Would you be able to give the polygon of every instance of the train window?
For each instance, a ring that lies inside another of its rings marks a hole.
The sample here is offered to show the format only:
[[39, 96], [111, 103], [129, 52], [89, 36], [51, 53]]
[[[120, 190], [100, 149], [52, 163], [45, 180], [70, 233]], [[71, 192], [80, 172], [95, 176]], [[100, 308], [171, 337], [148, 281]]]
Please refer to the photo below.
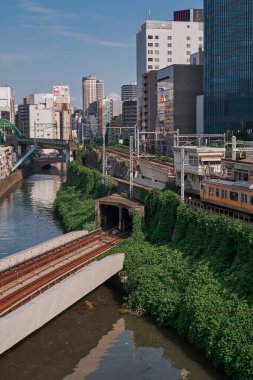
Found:
[[219, 193], [220, 193], [218, 188], [216, 188], [216, 197], [220, 198], [218, 197], [220, 196]]
[[236, 192], [230, 192], [230, 200], [234, 201], [238, 201], [238, 193]]
[[213, 196], [214, 195], [214, 191], [213, 187], [209, 187], [209, 196]]
[[241, 202], [243, 203], [247, 203], [247, 194], [243, 194], [242, 192], [241, 197]]
[[251, 196], [251, 205], [253, 205], [253, 196]]
[[222, 189], [222, 191], [221, 198], [226, 199], [227, 197], [227, 190]]

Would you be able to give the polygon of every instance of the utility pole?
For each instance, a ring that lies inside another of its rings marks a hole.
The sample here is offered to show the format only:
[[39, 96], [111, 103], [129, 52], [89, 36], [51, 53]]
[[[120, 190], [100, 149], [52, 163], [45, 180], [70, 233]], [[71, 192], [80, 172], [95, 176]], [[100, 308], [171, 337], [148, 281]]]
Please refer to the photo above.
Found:
[[184, 176], [185, 172], [184, 174], [185, 158], [185, 154], [184, 147], [181, 147], [181, 176], [181, 199], [183, 202], [184, 204], [184, 187], [185, 189], [184, 182]]
[[236, 151], [237, 153], [236, 147], [237, 145], [236, 140], [236, 136], [233, 136], [232, 139], [232, 160], [236, 160]]
[[134, 168], [133, 151], [133, 136], [130, 136], [129, 152], [130, 170], [130, 182], [129, 180], [130, 189], [129, 194], [130, 192], [130, 199], [133, 199], [133, 172]]

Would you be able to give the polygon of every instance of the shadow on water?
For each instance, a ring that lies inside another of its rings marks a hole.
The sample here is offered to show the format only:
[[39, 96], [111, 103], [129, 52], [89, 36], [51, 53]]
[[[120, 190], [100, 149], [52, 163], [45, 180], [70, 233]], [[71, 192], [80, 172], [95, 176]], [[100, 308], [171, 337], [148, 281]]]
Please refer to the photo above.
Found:
[[0, 378], [7, 380], [25, 380], [29, 379], [42, 380], [76, 380], [80, 379], [97, 380], [117, 379], [180, 380], [184, 378], [190, 380], [225, 380], [226, 378], [211, 368], [206, 359], [182, 339], [173, 331], [155, 326], [150, 318], [140, 318], [130, 315], [124, 315], [120, 313], [121, 297], [109, 287], [102, 286], [28, 338], [3, 356], [0, 360]]

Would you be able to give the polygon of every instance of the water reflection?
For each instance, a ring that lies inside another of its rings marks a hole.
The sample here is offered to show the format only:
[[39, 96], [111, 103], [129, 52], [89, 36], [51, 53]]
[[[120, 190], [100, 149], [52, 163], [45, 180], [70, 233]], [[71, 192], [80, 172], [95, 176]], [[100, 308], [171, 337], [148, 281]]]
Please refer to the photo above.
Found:
[[10, 194], [0, 201], [0, 258], [40, 243], [62, 234], [62, 230], [59, 224], [53, 217], [53, 204], [56, 193], [65, 176], [64, 166], [58, 164], [58, 166], [53, 167], [50, 172], [46, 171], [40, 174], [36, 174], [29, 177], [23, 181], [17, 184]]
[[223, 380], [227, 378], [214, 370], [208, 363], [206, 359], [182, 339], [173, 331], [155, 326], [149, 318], [139, 318], [129, 315], [122, 315], [119, 309], [121, 301], [119, 295], [110, 289], [103, 286], [95, 291], [37, 332], [3, 356], [0, 360], [0, 378], [7, 380], [25, 380], [29, 379], [42, 380], [84, 380], [112, 380], [116, 379], [125, 380], [137, 380], [141, 379], [154, 380]]

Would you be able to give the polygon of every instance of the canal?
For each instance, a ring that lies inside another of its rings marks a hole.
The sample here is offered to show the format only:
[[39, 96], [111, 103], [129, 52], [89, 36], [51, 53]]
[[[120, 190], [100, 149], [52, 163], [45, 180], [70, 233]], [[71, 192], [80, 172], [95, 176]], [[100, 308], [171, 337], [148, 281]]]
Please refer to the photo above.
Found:
[[[156, 326], [150, 318], [146, 317], [141, 318], [121, 312], [122, 298], [116, 291], [106, 286], [102, 286], [11, 350], [0, 358], [0, 379], [7, 380], [25, 380], [29, 379], [54, 380], [62, 379], [69, 380], [112, 380], [116, 379], [125, 380], [137, 380], [141, 379], [152, 380], [223, 380], [228, 379], [211, 367], [207, 360], [172, 329], [163, 329]], [[0, 249], [1, 257], [8, 255], [57, 236], [63, 233], [60, 225], [54, 218], [52, 209], [55, 195], [65, 176], [64, 168], [59, 166], [51, 172], [31, 176], [15, 187], [10, 194], [0, 201]]]

